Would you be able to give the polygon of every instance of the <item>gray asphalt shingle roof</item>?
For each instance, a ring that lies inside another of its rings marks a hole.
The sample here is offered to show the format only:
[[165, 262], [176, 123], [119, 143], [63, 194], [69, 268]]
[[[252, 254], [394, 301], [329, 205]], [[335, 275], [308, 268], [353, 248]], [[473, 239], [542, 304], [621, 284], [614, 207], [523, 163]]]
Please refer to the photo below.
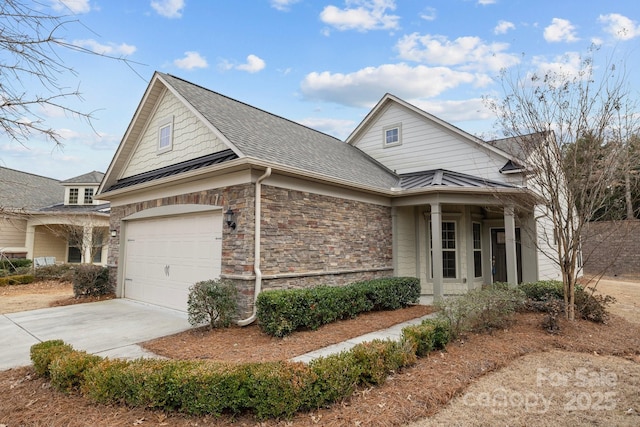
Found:
[[3, 167], [0, 167], [0, 208], [33, 210], [45, 206], [49, 206], [64, 200], [64, 188], [58, 180], [44, 177]]
[[398, 177], [392, 172], [355, 147], [345, 143], [336, 138], [251, 106], [168, 74], [158, 73], [161, 77], [214, 126], [245, 156], [315, 173], [365, 186], [381, 188], [387, 190], [397, 185]]
[[99, 184], [102, 180], [105, 174], [97, 171], [93, 171], [88, 173], [75, 177], [62, 181], [63, 184]]

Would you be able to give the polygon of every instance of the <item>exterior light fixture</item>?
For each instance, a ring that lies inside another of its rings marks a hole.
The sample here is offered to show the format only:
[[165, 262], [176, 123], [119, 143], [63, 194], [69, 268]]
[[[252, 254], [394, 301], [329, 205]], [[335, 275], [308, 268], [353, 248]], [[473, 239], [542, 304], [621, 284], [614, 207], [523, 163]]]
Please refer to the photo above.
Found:
[[225, 212], [224, 216], [227, 226], [235, 230], [236, 228], [236, 224], [234, 220], [235, 213], [230, 208]]
[[110, 231], [110, 236], [114, 238], [117, 237], [117, 230], [114, 229]]

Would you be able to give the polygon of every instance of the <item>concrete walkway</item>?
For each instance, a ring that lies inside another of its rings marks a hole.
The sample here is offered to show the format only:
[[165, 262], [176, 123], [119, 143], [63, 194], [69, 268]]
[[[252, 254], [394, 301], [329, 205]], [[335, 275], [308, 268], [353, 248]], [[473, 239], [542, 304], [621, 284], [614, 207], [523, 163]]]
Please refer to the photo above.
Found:
[[61, 339], [78, 350], [82, 350], [102, 356], [116, 358], [135, 358], [154, 355], [145, 351], [137, 343], [180, 332], [190, 328], [187, 313], [125, 299], [114, 299], [106, 301], [27, 311], [0, 315], [0, 370], [31, 364], [30, 349], [32, 345], [46, 340]]

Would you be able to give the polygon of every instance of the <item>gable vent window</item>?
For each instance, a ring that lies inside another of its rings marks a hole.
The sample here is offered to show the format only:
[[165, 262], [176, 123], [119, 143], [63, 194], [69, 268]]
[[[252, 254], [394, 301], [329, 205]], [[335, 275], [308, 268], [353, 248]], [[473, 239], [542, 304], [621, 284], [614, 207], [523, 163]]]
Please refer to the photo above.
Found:
[[173, 140], [173, 117], [169, 117], [161, 122], [159, 125], [158, 136], [158, 153], [163, 153], [172, 150]]
[[84, 193], [84, 204], [92, 204], [93, 202], [94, 189], [92, 188], [85, 188]]
[[401, 134], [402, 129], [400, 123], [395, 125], [389, 126], [383, 128], [383, 146], [386, 147], [401, 145], [402, 141]]
[[69, 204], [78, 204], [79, 190], [78, 188], [70, 188], [69, 191]]

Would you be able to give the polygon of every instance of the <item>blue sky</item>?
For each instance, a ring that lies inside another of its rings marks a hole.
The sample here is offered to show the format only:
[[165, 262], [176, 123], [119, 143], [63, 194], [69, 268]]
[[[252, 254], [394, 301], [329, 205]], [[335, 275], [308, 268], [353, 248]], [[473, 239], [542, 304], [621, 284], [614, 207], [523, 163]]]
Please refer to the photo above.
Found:
[[537, 0], [215, 0], [40, 0], [38, 8], [64, 17], [68, 23], [57, 33], [58, 37], [89, 50], [127, 59], [129, 64], [94, 55], [61, 51], [61, 58], [78, 73], [59, 77], [70, 88], [79, 87], [83, 100], [69, 99], [68, 105], [93, 115], [93, 128], [85, 122], [50, 109], [37, 112], [64, 137], [64, 148], [58, 149], [45, 140], [34, 137], [24, 146], [0, 134], [0, 165], [58, 179], [66, 179], [94, 170], [105, 172], [133, 116], [154, 71], [169, 73], [220, 93], [343, 139], [350, 133], [387, 91], [473, 134], [486, 138], [497, 135], [492, 116], [481, 98], [501, 95], [495, 79], [503, 68], [527, 72], [559, 67], [571, 70], [594, 43], [599, 47], [597, 55], [603, 65], [606, 60], [622, 61], [629, 71], [632, 96], [640, 96], [640, 73], [630, 72], [640, 68], [640, 3], [636, 0]]

